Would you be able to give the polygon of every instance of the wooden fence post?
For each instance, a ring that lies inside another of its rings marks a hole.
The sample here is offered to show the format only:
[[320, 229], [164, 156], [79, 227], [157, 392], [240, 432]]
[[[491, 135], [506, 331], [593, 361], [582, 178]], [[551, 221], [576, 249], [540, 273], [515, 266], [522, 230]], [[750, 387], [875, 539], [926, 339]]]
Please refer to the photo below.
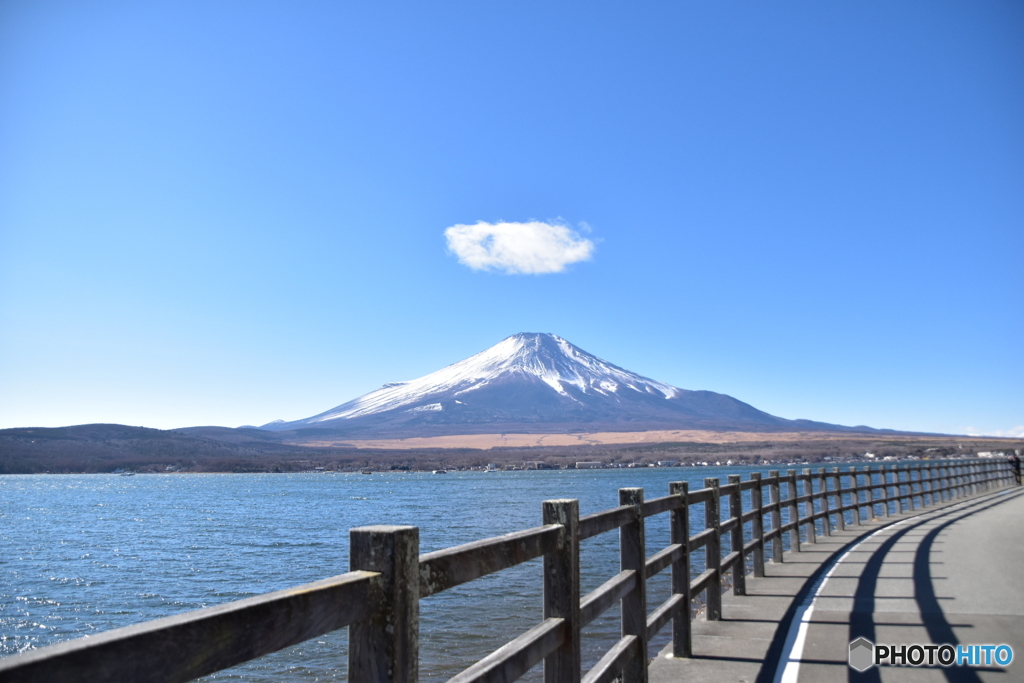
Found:
[[417, 526], [380, 526], [353, 528], [350, 532], [350, 570], [380, 572], [381, 580], [373, 596], [375, 607], [369, 616], [349, 626], [349, 680], [361, 683], [417, 683], [418, 672], [419, 586], [419, 536]]
[[813, 483], [813, 479], [809, 468], [804, 468], [802, 473], [806, 478], [804, 481], [804, 493], [809, 499], [804, 505], [804, 510], [810, 518], [810, 522], [808, 526], [807, 537], [809, 543], [816, 543], [816, 521], [814, 518], [815, 513]]
[[875, 502], [874, 487], [873, 474], [870, 464], [864, 467], [865, 478], [868, 488], [866, 492], [867, 496], [868, 510], [869, 510], [868, 519], [870, 521], [876, 518], [875, 509]]
[[[924, 499], [922, 494], [920, 497], [919, 504], [915, 504], [915, 499], [920, 492], [922, 488], [920, 481], [920, 470], [912, 466], [908, 466], [908, 481], [910, 481], [911, 501], [911, 510], [924, 506]], [[914, 479], [913, 474], [916, 470], [918, 474], [918, 479]], [[917, 483], [917, 488], [915, 492], [914, 484]]]
[[761, 484], [761, 473], [755, 472], [750, 474], [750, 478], [756, 482], [756, 486], [751, 491], [752, 506], [755, 512], [752, 522], [752, 537], [759, 542], [755, 547], [753, 555], [753, 576], [758, 577], [764, 577], [764, 559], [765, 551], [763, 513], [763, 492]]
[[705, 528], [715, 530], [709, 538], [705, 546], [706, 560], [706, 569], [715, 571], [707, 585], [706, 592], [706, 621], [721, 620], [721, 595], [722, 591], [721, 560], [720, 501], [719, 482], [718, 478], [705, 478], [704, 483], [705, 488], [711, 488], [712, 492], [711, 500], [705, 501]]
[[925, 466], [921, 464], [917, 464], [916, 467], [918, 473], [921, 507], [924, 508], [931, 505], [930, 500], [928, 484], [925, 474], [926, 474], [926, 470]]
[[771, 513], [772, 530], [778, 532], [772, 539], [772, 563], [783, 563], [783, 548], [781, 532], [779, 530], [781, 527], [781, 503], [779, 478], [780, 472], [777, 470], [769, 470], [769, 476], [770, 480], [769, 487], [770, 504], [775, 503], [775, 507]]
[[824, 514], [822, 518], [822, 525], [824, 536], [831, 536], [831, 512], [827, 481], [824, 468], [818, 468], [817, 473], [817, 477], [819, 484], [819, 492], [821, 496], [821, 509]]
[[690, 577], [688, 493], [688, 482], [670, 482], [670, 493], [681, 497], [681, 507], [671, 512], [670, 525], [671, 543], [683, 546], [681, 557], [672, 563], [672, 590], [674, 594], [685, 595], [685, 606], [678, 611], [673, 619], [673, 656], [687, 658], [692, 656]]
[[[852, 496], [854, 504], [853, 515], [854, 522], [857, 526], [862, 524], [860, 514], [860, 491], [854, 489]], [[852, 482], [853, 489], [859, 488], [859, 477], [857, 469], [855, 466], [850, 466], [849, 471]]]
[[[900, 479], [900, 474], [905, 475], [908, 482], [911, 475], [907, 472], [906, 465], [896, 465], [896, 491], [899, 495], [899, 510], [901, 513], [913, 510], [910, 499], [906, 497], [910, 496], [910, 484], [908, 483], [904, 486], [904, 480]], [[904, 493], [904, 488], [906, 489]]]
[[930, 474], [930, 470], [928, 465], [918, 465], [919, 478], [921, 482], [921, 497], [922, 507], [928, 507], [932, 505]]
[[879, 468], [880, 480], [881, 478], [883, 514], [886, 518], [890, 516], [889, 505], [889, 494], [887, 469], [885, 465], [880, 465]]
[[563, 542], [556, 552], [545, 554], [543, 560], [544, 585], [543, 590], [543, 614], [545, 619], [554, 617], [565, 619], [568, 627], [566, 640], [544, 660], [544, 683], [579, 683], [581, 675], [580, 619], [579, 536], [578, 528], [579, 518], [578, 501], [571, 499], [557, 499], [542, 502], [543, 524], [558, 524], [564, 527]]
[[796, 470], [787, 470], [787, 487], [788, 491], [787, 506], [789, 510], [789, 523], [796, 523], [790, 531], [791, 547], [791, 552], [801, 552], [801, 547], [799, 513], [797, 502], [797, 477]]
[[735, 486], [729, 497], [729, 514], [731, 518], [736, 518], [737, 522], [731, 532], [731, 552], [739, 552], [739, 559], [732, 569], [733, 589], [733, 595], [746, 595], [745, 589], [746, 557], [744, 551], [744, 539], [742, 513], [742, 493], [740, 489], [741, 475], [728, 475], [728, 483]]
[[645, 535], [643, 511], [644, 493], [643, 488], [624, 488], [619, 490], [619, 505], [635, 506], [635, 521], [620, 528], [620, 567], [622, 571], [635, 570], [637, 577], [637, 587], [621, 599], [621, 636], [633, 635], [637, 637], [637, 652], [635, 657], [625, 663], [622, 671], [624, 683], [647, 683], [646, 594], [646, 582], [645, 578], [646, 556]]
[[842, 510], [844, 504], [842, 492], [841, 477], [840, 469], [834, 466], [831, 471], [834, 485], [834, 490], [837, 501], [837, 529], [841, 531], [845, 530], [845, 511]]
[[923, 496], [918, 501], [918, 496], [921, 489], [920, 478], [915, 479], [914, 475], [916, 471], [919, 476], [920, 472], [912, 465], [907, 465], [907, 471], [910, 491], [911, 493], [911, 509], [914, 510], [920, 507], [923, 507]]

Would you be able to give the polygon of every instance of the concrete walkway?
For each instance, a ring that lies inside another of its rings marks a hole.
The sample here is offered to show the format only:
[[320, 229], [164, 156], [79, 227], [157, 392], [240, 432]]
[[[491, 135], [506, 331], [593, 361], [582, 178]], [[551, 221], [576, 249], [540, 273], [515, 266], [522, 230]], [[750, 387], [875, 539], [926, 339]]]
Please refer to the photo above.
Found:
[[[747, 596], [724, 595], [721, 622], [693, 621], [693, 659], [671, 659], [670, 650], [662, 651], [649, 667], [650, 682], [713, 681], [1003, 681], [1024, 680], [1024, 517], [1024, 489], [1013, 487], [851, 527], [802, 545], [802, 552], [786, 553], [783, 564], [766, 563], [766, 578], [747, 577]], [[847, 665], [849, 642], [862, 636], [878, 644], [1007, 644], [1014, 648], [1015, 660], [1009, 667], [873, 667], [861, 675]]]

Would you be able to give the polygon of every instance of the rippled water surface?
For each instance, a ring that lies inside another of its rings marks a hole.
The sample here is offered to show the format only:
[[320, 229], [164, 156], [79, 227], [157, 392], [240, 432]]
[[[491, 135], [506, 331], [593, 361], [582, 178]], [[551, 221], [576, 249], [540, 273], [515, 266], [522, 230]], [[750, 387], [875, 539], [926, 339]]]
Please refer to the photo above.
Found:
[[[535, 471], [490, 473], [306, 474], [19, 475], [0, 476], [0, 656], [68, 639], [301, 584], [348, 571], [348, 529], [368, 524], [406, 524], [419, 526], [422, 553], [541, 524], [541, 500], [578, 497], [582, 515], [617, 506], [619, 487], [640, 486], [648, 498], [666, 495], [670, 481], [690, 480], [691, 490], [702, 487], [704, 476], [748, 475], [749, 468], [712, 467], [577, 471]], [[541, 571], [539, 559], [421, 601], [421, 680], [445, 680], [541, 621]], [[210, 679], [344, 681], [347, 633], [345, 629], [215, 675]], [[584, 594], [618, 572], [617, 534], [611, 533], [584, 542], [582, 564]], [[589, 626], [584, 642], [585, 660], [592, 663], [618, 638], [617, 609]], [[648, 520], [648, 555], [668, 544], [667, 514]], [[659, 576], [650, 586], [649, 609], [668, 596], [668, 578]], [[703, 525], [698, 505], [692, 507], [694, 530]], [[667, 628], [650, 652], [668, 641]]]

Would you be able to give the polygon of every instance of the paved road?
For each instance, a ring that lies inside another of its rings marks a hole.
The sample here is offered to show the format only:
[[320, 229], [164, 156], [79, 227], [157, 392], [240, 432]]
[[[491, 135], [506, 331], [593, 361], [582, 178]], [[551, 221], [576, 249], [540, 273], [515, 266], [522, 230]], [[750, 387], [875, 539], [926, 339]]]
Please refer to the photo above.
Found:
[[[664, 651], [650, 667], [650, 683], [705, 680], [710, 681], [1024, 681], [1024, 490], [1012, 488], [854, 527], [803, 546], [803, 552], [787, 554], [784, 564], [766, 565], [767, 578], [747, 580], [748, 596], [724, 596], [722, 622], [694, 622], [694, 659], [673, 661]], [[1011, 667], [875, 667], [861, 674], [847, 666], [849, 642], [862, 636], [875, 643], [1009, 644], [1016, 652]]]

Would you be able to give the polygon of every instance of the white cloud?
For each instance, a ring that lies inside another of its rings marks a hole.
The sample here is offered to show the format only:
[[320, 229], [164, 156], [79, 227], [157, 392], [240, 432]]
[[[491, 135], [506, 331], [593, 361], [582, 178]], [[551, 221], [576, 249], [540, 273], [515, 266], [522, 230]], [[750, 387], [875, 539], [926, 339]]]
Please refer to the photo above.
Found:
[[[496, 270], [511, 274], [540, 274], [561, 272], [570, 264], [590, 259], [595, 249], [594, 243], [566, 225], [559, 223], [548, 223], [536, 221], [521, 223], [502, 222], [493, 224], [480, 221], [474, 225], [455, 225], [446, 229], [444, 233], [449, 251], [458, 257], [459, 262], [475, 270]], [[589, 229], [584, 223], [583, 230]]]

